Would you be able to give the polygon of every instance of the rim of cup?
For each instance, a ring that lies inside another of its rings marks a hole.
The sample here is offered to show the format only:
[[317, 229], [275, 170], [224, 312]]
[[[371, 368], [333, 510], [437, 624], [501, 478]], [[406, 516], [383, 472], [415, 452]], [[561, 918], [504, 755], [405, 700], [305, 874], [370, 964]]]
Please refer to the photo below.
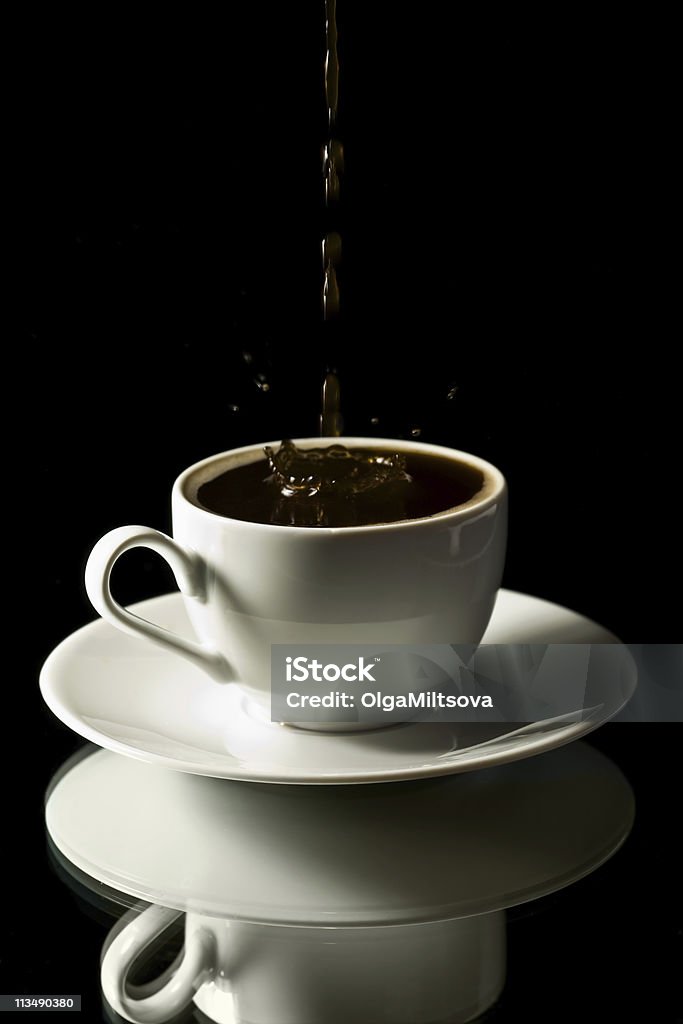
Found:
[[225, 516], [205, 508], [197, 502], [197, 492], [200, 486], [229, 469], [252, 463], [265, 447], [276, 447], [282, 443], [281, 439], [252, 444], [217, 453], [195, 463], [183, 471], [174, 483], [172, 493], [173, 501], [181, 500], [192, 507], [193, 511], [210, 521], [239, 524], [244, 528], [270, 532], [277, 531], [286, 534], [326, 535], [335, 534], [393, 533], [399, 530], [424, 528], [434, 524], [453, 525], [495, 505], [506, 492], [506, 481], [500, 470], [489, 462], [473, 454], [444, 446], [406, 439], [347, 436], [323, 437], [292, 438], [294, 444], [305, 449], [342, 444], [351, 448], [391, 448], [402, 453], [431, 454], [461, 463], [480, 472], [483, 478], [482, 486], [472, 498], [460, 505], [423, 517], [379, 523], [336, 527], [314, 526], [295, 526], [286, 524], [260, 523]]

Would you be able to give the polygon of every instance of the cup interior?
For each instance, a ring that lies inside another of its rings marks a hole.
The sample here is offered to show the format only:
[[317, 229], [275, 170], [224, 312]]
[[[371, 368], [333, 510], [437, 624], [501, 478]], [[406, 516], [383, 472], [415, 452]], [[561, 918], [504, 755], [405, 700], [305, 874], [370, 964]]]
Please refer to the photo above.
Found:
[[[458, 465], [472, 492], [471, 498], [455, 507], [445, 509], [426, 517], [430, 520], [471, 509], [497, 497], [505, 489], [504, 477], [496, 467], [475, 455], [446, 447], [406, 439], [374, 438], [344, 436], [332, 438], [319, 437], [293, 439], [297, 447], [306, 450], [339, 444], [349, 448], [379, 449], [385, 451], [389, 449], [402, 454], [430, 455], [445, 459]], [[198, 463], [186, 470], [176, 482], [176, 490], [186, 501], [211, 515], [216, 514], [205, 509], [198, 499], [198, 492], [202, 485], [231, 470], [263, 459], [265, 447], [279, 448], [281, 440], [247, 446], [217, 454]], [[353, 530], [387, 524], [368, 524], [367, 527], [343, 526], [336, 529]], [[292, 530], [291, 526], [283, 527], [277, 524], [268, 524], [268, 528]], [[412, 519], [400, 521], [404, 523], [418, 521]]]

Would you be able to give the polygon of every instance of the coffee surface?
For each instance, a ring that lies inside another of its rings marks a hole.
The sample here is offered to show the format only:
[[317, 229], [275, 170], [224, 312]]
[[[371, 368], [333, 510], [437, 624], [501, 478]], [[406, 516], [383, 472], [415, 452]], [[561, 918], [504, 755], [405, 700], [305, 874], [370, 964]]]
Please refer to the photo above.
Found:
[[299, 449], [290, 441], [284, 441], [278, 450], [265, 448], [263, 459], [227, 470], [198, 488], [196, 502], [201, 507], [225, 517], [260, 523], [312, 527], [345, 527], [393, 522], [428, 517], [463, 504], [473, 498], [483, 486], [483, 475], [471, 466], [431, 453], [398, 453], [389, 449], [349, 449], [339, 445], [313, 449]]

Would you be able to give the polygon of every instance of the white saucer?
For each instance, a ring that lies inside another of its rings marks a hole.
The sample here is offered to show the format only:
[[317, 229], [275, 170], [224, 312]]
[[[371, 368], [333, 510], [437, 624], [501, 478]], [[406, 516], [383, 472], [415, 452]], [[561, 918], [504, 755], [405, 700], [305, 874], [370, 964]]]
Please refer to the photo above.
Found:
[[[197, 775], [269, 783], [332, 784], [387, 782], [458, 773], [525, 758], [575, 740], [613, 717], [632, 696], [636, 683], [635, 669], [628, 653], [608, 631], [576, 613], [532, 596], [501, 590], [484, 643], [614, 644], [614, 664], [605, 671], [598, 687], [600, 698], [588, 709], [522, 726], [455, 723], [419, 723], [368, 732], [337, 734], [306, 732], [280, 726], [254, 714], [235, 685], [220, 685], [182, 659], [142, 639], [126, 635], [99, 619], [64, 640], [47, 659], [39, 679], [43, 696], [53, 713], [73, 730], [96, 744], [140, 760]], [[181, 596], [175, 593], [133, 605], [135, 612], [173, 631], [192, 637]]]
[[53, 781], [45, 809], [48, 833], [63, 856], [96, 883], [172, 909], [267, 924], [336, 927], [419, 923], [492, 913], [555, 892], [593, 871], [617, 850], [630, 831], [634, 813], [633, 793], [618, 768], [599, 752], [581, 742], [519, 764], [456, 778], [425, 780], [398, 786], [342, 787], [333, 792], [315, 787], [259, 786], [213, 780], [152, 767], [101, 750], [66, 764]]

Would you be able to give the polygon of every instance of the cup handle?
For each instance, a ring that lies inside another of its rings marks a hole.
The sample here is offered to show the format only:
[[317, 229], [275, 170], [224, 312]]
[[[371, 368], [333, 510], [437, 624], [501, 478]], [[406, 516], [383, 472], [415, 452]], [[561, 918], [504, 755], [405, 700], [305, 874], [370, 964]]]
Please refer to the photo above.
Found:
[[229, 681], [232, 676], [230, 665], [223, 655], [209, 645], [185, 639], [123, 608], [114, 598], [110, 589], [110, 577], [115, 562], [127, 550], [138, 547], [148, 548], [161, 555], [170, 565], [181, 593], [202, 602], [206, 600], [204, 564], [196, 553], [190, 551], [168, 536], [154, 529], [138, 526], [127, 526], [112, 530], [98, 541], [90, 554], [85, 571], [85, 586], [90, 601], [103, 618], [122, 631], [135, 636], [142, 636], [178, 653], [202, 669], [219, 682]]
[[198, 988], [212, 977], [215, 970], [215, 946], [213, 936], [207, 929], [199, 927], [186, 935], [184, 950], [172, 966], [170, 978], [158, 991], [140, 998], [133, 995], [128, 984], [128, 973], [133, 963], [150, 943], [180, 916], [180, 912], [159, 905], [150, 905], [116, 935], [105, 950], [101, 966], [101, 986], [107, 1001], [116, 1012], [135, 1024], [161, 1024], [177, 1015], [190, 1004]]

